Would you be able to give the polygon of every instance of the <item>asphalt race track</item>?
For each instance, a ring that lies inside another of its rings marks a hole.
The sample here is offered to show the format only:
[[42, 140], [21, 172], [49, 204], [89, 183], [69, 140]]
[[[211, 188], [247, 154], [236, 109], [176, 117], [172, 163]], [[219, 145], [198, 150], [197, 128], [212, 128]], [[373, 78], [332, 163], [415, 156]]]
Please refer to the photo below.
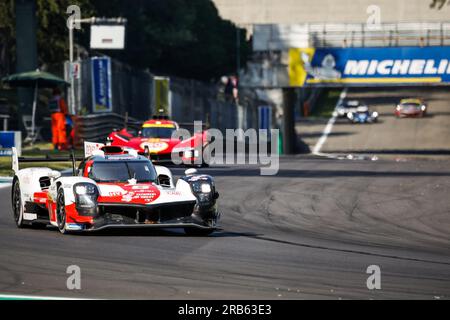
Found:
[[[376, 155], [381, 158], [426, 157], [435, 159], [450, 156], [450, 91], [444, 87], [414, 88], [392, 87], [390, 88], [352, 88], [347, 92], [346, 100], [358, 100], [367, 104], [371, 111], [377, 111], [379, 115], [378, 122], [373, 124], [352, 124], [345, 118], [337, 118], [332, 131], [321, 149], [322, 153], [345, 154], [365, 154]], [[395, 107], [401, 98], [421, 97], [427, 102], [429, 107], [426, 116], [422, 118], [405, 118], [399, 119], [394, 116]], [[324, 126], [328, 119], [307, 119], [297, 124], [297, 130], [305, 142], [312, 148], [322, 134]]]
[[[187, 237], [180, 231], [130, 231], [84, 235], [61, 235], [56, 229], [16, 229], [10, 207], [10, 187], [0, 188], [0, 293], [45, 296], [96, 298], [179, 299], [253, 298], [284, 299], [318, 298], [337, 299], [360, 298], [364, 299], [405, 298], [450, 299], [450, 172], [450, 161], [415, 160], [398, 162], [394, 161], [337, 160], [311, 157], [286, 157], [281, 159], [281, 167], [278, 176], [260, 176], [258, 168], [253, 166], [224, 166], [202, 170], [216, 176], [223, 216], [222, 223], [223, 230], [208, 237]], [[368, 290], [366, 269], [369, 265], [378, 265], [381, 270], [381, 290]], [[66, 268], [77, 264], [81, 269], [81, 290], [68, 290]], [[182, 169], [174, 169], [175, 174], [181, 175]]]
[[[85, 235], [62, 235], [55, 229], [17, 229], [13, 221], [10, 202], [10, 187], [0, 187], [0, 294], [94, 298], [181, 299], [302, 299], [306, 298], [341, 299], [450, 299], [450, 93], [441, 88], [413, 89], [392, 88], [379, 90], [351, 90], [348, 97], [362, 99], [380, 113], [380, 123], [368, 125], [349, 125], [345, 119], [338, 119], [323, 147], [324, 152], [376, 154], [379, 160], [340, 160], [323, 157], [305, 156], [281, 157], [279, 173], [275, 176], [261, 176], [258, 166], [217, 166], [200, 170], [216, 177], [223, 230], [205, 238], [185, 236], [182, 231], [119, 231]], [[399, 98], [421, 95], [429, 101], [429, 116], [422, 119], [395, 119], [392, 114], [395, 103]], [[81, 290], [68, 290], [66, 268], [74, 264], [81, 268]], [[311, 147], [321, 135], [326, 121], [300, 123], [300, 129], [308, 131]], [[367, 285], [367, 266], [378, 265], [381, 271], [381, 290], [368, 290]], [[173, 168], [175, 176], [182, 175], [183, 168]]]

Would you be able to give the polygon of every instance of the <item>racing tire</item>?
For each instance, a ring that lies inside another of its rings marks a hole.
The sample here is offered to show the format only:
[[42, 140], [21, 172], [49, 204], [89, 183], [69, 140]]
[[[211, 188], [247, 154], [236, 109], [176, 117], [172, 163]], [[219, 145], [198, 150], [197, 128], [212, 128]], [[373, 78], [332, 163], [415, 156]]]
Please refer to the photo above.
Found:
[[68, 232], [66, 229], [66, 214], [65, 203], [64, 190], [61, 188], [59, 188], [57, 193], [56, 208], [56, 220], [59, 231], [63, 234], [67, 234]]
[[186, 235], [191, 236], [200, 236], [198, 237], [204, 236], [208, 236], [215, 231], [213, 230], [215, 229], [205, 229], [195, 228], [187, 227], [189, 228], [184, 228], [184, 231]]
[[24, 209], [22, 203], [19, 179], [15, 179], [13, 184], [12, 193], [12, 206], [14, 218], [16, 225], [18, 228], [22, 228], [25, 226], [23, 217]]

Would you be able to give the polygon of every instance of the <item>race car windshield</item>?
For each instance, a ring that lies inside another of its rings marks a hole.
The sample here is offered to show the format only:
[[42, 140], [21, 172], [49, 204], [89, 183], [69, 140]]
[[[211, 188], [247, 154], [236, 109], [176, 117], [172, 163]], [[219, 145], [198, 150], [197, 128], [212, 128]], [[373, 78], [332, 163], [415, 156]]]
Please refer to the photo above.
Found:
[[141, 161], [129, 161], [125, 162], [94, 162], [88, 177], [98, 182], [126, 182], [130, 179], [134, 178], [139, 183], [147, 183], [156, 181], [156, 172], [153, 166], [149, 162]]
[[408, 108], [420, 108], [420, 104], [412, 103], [406, 103], [408, 104], [404, 104], [401, 106]]
[[356, 107], [360, 104], [359, 101], [347, 101], [343, 102], [342, 106], [346, 108], [349, 108]]
[[164, 138], [169, 139], [172, 137], [172, 133], [176, 130], [174, 127], [170, 128], [164, 127], [147, 127], [142, 130], [142, 136], [145, 138]]

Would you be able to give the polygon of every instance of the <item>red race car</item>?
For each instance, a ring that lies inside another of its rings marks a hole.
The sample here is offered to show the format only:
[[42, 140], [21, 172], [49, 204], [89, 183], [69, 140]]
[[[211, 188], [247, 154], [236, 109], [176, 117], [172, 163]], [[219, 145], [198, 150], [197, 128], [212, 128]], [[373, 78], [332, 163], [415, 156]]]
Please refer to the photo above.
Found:
[[416, 98], [418, 99], [402, 99], [398, 105], [397, 105], [395, 110], [394, 112], [397, 117], [422, 117], [426, 115], [427, 110], [427, 106], [425, 102], [421, 99]]
[[203, 151], [207, 143], [206, 131], [196, 133], [188, 139], [183, 140], [171, 137], [179, 129], [179, 125], [174, 121], [166, 119], [155, 118], [144, 122], [140, 131], [136, 136], [131, 133], [125, 128], [119, 131], [114, 131], [108, 136], [107, 141], [108, 145], [130, 148], [135, 150], [140, 154], [149, 154], [153, 162], [173, 162], [173, 154], [175, 154], [186, 164], [201, 166], [205, 166], [209, 163], [203, 156]]

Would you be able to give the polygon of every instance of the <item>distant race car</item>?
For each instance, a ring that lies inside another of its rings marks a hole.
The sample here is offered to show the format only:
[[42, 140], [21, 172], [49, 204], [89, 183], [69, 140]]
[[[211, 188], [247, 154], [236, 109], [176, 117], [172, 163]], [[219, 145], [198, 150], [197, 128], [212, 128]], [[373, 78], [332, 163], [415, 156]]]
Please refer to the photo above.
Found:
[[140, 131], [137, 135], [134, 135], [124, 128], [119, 131], [114, 131], [106, 138], [109, 145], [131, 148], [135, 150], [140, 154], [150, 154], [152, 160], [156, 162], [172, 162], [172, 153], [176, 153], [180, 157], [184, 164], [189, 164], [201, 166], [208, 166], [208, 161], [202, 157], [199, 157], [199, 153], [203, 151], [207, 144], [206, 131], [195, 133], [190, 139], [182, 140], [172, 138], [172, 134], [179, 129], [179, 125], [174, 121], [166, 119], [160, 119], [156, 118], [144, 122]]
[[75, 170], [75, 156], [71, 157], [73, 165], [73, 173], [70, 177], [46, 167], [36, 167], [19, 169], [19, 162], [48, 162], [65, 161], [69, 159], [35, 158], [18, 158], [15, 148], [13, 148], [13, 169], [15, 173], [12, 188], [12, 208], [15, 222], [18, 227], [33, 224], [49, 224], [58, 228], [61, 233], [76, 232], [85, 232], [111, 228], [183, 228], [187, 234], [198, 235], [207, 235], [217, 229], [219, 217], [216, 201], [218, 197], [213, 177], [199, 173], [193, 168], [186, 170], [185, 174], [175, 182], [169, 169], [161, 166], [154, 166], [148, 158], [137, 154], [134, 150], [126, 150], [120, 147], [104, 146], [82, 160], [80, 166]]
[[378, 116], [378, 112], [374, 111], [373, 112], [369, 111], [368, 107], [366, 106], [361, 106], [357, 108], [356, 108], [355, 112], [349, 112], [347, 115], [348, 120], [353, 123], [370, 123], [377, 122]]
[[427, 104], [421, 99], [417, 98], [413, 98], [411, 99], [402, 99], [396, 107], [394, 112], [397, 117], [421, 117], [425, 116], [428, 108]]
[[347, 114], [351, 112], [356, 112], [356, 109], [359, 107], [364, 106], [366, 105], [357, 100], [346, 100], [344, 101], [336, 107], [336, 111], [338, 116], [342, 118], [348, 117], [347, 116]]

